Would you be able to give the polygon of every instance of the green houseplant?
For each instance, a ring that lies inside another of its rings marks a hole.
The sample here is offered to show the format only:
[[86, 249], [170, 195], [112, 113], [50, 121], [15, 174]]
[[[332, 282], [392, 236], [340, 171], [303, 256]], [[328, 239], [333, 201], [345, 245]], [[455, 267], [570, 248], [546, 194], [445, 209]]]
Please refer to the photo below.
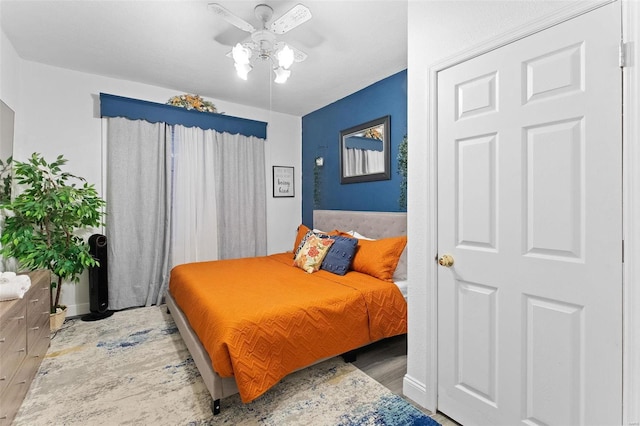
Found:
[[0, 240], [2, 246], [1, 253], [5, 256], [15, 258], [23, 270], [48, 269], [57, 280], [52, 282], [50, 288], [50, 303], [51, 313], [55, 314], [58, 308], [65, 309], [59, 305], [62, 281], [78, 282], [80, 274], [87, 268], [97, 265], [97, 261], [91, 256], [88, 244], [76, 233], [102, 224], [104, 202], [98, 195], [93, 185], [89, 185], [84, 179], [62, 171], [61, 167], [68, 161], [60, 154], [55, 161], [48, 163], [39, 153], [34, 153], [28, 161], [24, 162], [13, 161], [13, 177], [20, 188], [13, 200], [5, 199], [0, 203], [0, 207], [7, 212]]

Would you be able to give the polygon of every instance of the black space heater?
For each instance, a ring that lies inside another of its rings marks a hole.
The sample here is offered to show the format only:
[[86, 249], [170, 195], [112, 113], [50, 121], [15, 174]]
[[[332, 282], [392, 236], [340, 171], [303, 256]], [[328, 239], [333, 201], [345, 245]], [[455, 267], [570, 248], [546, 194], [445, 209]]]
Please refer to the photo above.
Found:
[[89, 285], [90, 313], [80, 318], [84, 321], [93, 321], [103, 319], [112, 315], [113, 311], [108, 310], [108, 270], [107, 247], [107, 240], [106, 236], [99, 234], [94, 234], [88, 239], [90, 255], [99, 262], [99, 266], [89, 268]]

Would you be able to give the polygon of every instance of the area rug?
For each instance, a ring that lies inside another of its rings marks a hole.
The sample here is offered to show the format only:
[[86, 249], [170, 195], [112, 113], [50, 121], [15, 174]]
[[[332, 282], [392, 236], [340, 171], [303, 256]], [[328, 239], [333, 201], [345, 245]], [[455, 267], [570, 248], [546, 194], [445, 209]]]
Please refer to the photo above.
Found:
[[211, 398], [170, 315], [163, 306], [134, 309], [118, 312], [109, 318], [95, 322], [67, 321], [53, 339], [49, 350], [15, 420], [15, 425], [313, 425], [439, 425], [435, 421], [352, 365], [335, 358], [289, 375], [260, 398], [249, 404], [242, 404], [237, 395], [221, 400], [221, 413], [214, 417], [210, 410]]

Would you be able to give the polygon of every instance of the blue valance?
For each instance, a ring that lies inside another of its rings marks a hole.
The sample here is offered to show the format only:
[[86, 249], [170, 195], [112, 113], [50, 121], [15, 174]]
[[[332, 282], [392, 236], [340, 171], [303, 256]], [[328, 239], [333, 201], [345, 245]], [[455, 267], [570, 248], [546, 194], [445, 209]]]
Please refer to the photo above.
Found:
[[198, 127], [206, 130], [210, 129], [222, 133], [238, 134], [266, 139], [266, 131], [267, 123], [221, 114], [188, 110], [180, 107], [101, 93], [100, 98], [101, 117], [123, 117], [133, 120], [142, 119], [153, 123], [162, 122], [173, 125], [182, 125], [186, 127]]
[[383, 150], [383, 141], [378, 139], [371, 138], [358, 136], [348, 136], [345, 141], [345, 147], [348, 149], [353, 149], [370, 150], [382, 152]]

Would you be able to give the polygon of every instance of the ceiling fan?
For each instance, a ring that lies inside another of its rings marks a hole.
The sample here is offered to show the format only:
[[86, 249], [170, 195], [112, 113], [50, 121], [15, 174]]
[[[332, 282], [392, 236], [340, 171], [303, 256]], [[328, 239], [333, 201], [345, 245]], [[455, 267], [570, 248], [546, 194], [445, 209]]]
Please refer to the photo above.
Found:
[[227, 56], [231, 56], [234, 60], [236, 71], [239, 77], [246, 81], [248, 73], [254, 68], [251, 64], [252, 59], [270, 60], [274, 63], [275, 83], [285, 83], [291, 73], [290, 68], [293, 62], [301, 62], [307, 58], [307, 54], [285, 43], [276, 41], [276, 35], [284, 34], [312, 18], [310, 10], [302, 4], [298, 4], [277, 19], [270, 23], [273, 16], [273, 9], [265, 4], [260, 4], [254, 7], [254, 14], [261, 23], [261, 28], [257, 29], [251, 24], [234, 14], [218, 3], [211, 3], [207, 6], [213, 12], [238, 28], [251, 34], [250, 39], [237, 43]]

